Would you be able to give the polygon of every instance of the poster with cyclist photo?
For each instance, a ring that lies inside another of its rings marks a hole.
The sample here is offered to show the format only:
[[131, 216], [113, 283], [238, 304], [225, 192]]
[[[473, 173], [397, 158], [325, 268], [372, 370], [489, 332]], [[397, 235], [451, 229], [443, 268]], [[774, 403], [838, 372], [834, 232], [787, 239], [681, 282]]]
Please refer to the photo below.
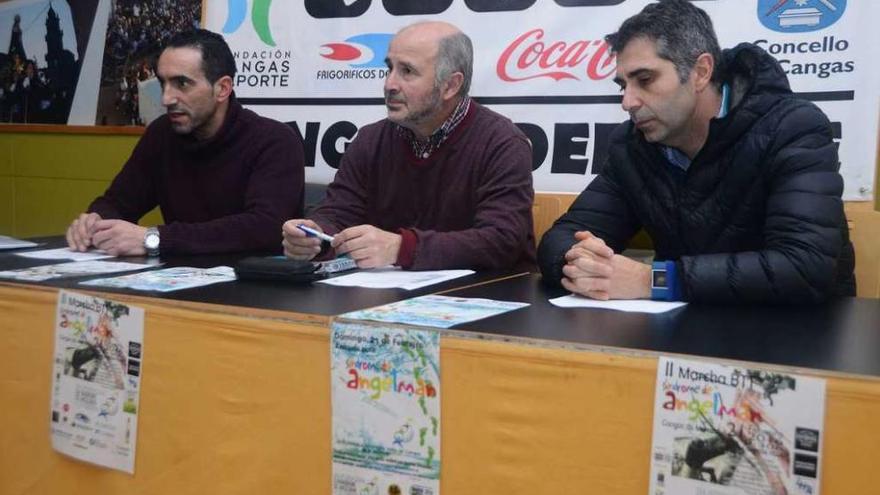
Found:
[[711, 363], [661, 357], [659, 361], [655, 399], [650, 487], [650, 495], [819, 495], [824, 420], [825, 381], [817, 378], [757, 369], [734, 367]]
[[143, 342], [144, 309], [92, 296], [62, 290], [59, 294], [56, 316], [50, 425], [53, 449], [82, 461], [134, 474]]

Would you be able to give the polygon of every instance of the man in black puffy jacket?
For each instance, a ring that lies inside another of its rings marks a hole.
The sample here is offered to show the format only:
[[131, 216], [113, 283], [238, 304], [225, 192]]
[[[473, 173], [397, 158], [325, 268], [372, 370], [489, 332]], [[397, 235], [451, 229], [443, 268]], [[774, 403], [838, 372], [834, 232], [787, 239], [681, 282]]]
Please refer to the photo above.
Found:
[[[854, 258], [841, 199], [843, 184], [829, 120], [815, 105], [792, 95], [786, 76], [774, 58], [750, 43], [721, 52], [708, 14], [684, 0], [660, 0], [624, 22], [619, 31], [606, 38], [617, 57], [617, 82], [623, 90], [623, 107], [631, 116], [612, 133], [606, 166], [543, 238], [537, 255], [545, 281], [598, 300], [647, 298], [709, 302], [809, 303], [855, 293]], [[653, 267], [616, 254], [641, 227], [652, 239], [656, 253]]]

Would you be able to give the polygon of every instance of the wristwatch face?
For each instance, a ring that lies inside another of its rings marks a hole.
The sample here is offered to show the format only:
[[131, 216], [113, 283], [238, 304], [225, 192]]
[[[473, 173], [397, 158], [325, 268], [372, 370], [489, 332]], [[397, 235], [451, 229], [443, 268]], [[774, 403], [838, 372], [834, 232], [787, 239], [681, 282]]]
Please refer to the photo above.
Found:
[[667, 275], [667, 270], [652, 270], [652, 288], [668, 288]]
[[144, 244], [147, 250], [153, 250], [158, 249], [160, 241], [159, 235], [154, 232], [149, 232], [145, 237]]

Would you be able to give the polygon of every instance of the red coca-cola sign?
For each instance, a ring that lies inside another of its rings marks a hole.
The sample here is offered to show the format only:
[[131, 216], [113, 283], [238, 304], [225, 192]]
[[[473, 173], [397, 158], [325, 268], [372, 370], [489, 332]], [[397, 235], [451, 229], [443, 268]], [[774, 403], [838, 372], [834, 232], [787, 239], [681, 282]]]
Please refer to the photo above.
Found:
[[545, 31], [539, 27], [524, 33], [515, 39], [502, 53], [497, 63], [496, 70], [498, 77], [503, 81], [516, 82], [545, 77], [559, 81], [565, 79], [581, 80], [588, 79], [596, 81], [605, 79], [614, 74], [616, 69], [615, 58], [604, 39], [595, 40], [553, 41], [545, 39]]

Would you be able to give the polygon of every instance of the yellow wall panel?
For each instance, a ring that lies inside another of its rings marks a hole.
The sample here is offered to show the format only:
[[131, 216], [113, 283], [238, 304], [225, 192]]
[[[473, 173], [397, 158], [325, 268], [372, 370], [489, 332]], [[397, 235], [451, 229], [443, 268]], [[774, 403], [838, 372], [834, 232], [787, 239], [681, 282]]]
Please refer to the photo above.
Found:
[[0, 134], [0, 177], [13, 175], [12, 150], [12, 141], [4, 138], [2, 134]]
[[16, 237], [28, 237], [63, 234], [70, 222], [90, 204], [92, 200], [106, 189], [108, 181], [18, 177], [15, 181], [14, 201], [15, 207], [14, 230]]
[[13, 179], [9, 177], [0, 176], [0, 235], [14, 235], [14, 194]]
[[55, 178], [111, 180], [121, 168], [137, 141], [138, 136], [97, 136], [34, 134], [20, 134], [11, 136], [13, 151], [13, 160], [15, 172], [18, 176]]

